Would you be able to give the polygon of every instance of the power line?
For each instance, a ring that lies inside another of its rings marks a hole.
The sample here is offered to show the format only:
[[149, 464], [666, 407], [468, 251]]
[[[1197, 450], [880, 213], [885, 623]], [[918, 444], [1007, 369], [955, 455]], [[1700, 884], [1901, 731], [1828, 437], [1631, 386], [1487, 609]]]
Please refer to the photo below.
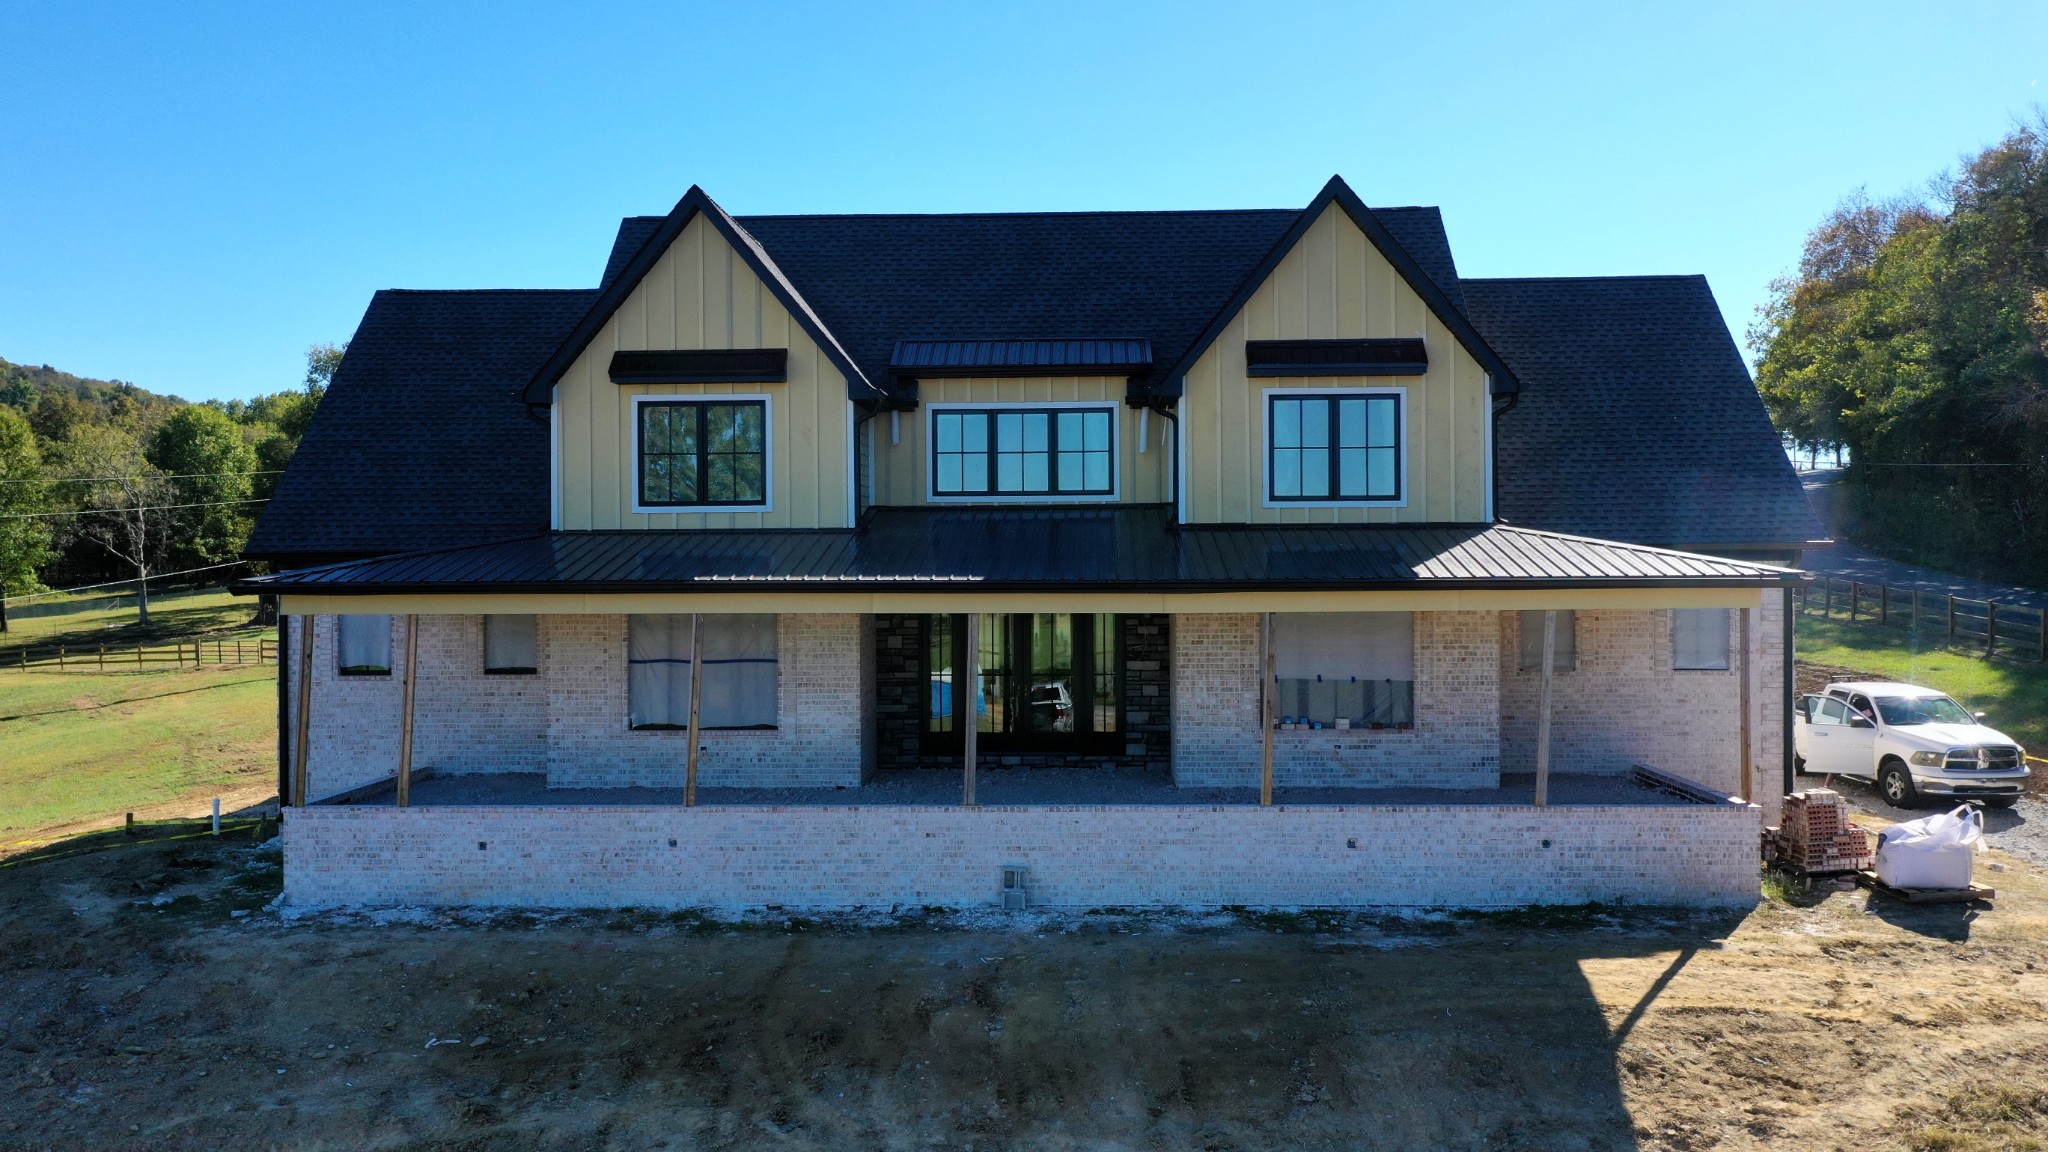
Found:
[[[1, 598], [10, 603], [20, 603], [36, 599], [90, 591], [103, 588], [115, 588], [136, 584], [140, 578], [130, 578], [122, 580], [62, 589], [52, 589], [41, 592]], [[237, 560], [224, 563], [171, 572], [151, 572], [146, 579], [157, 580], [226, 568], [249, 565], [253, 561]]]
[[233, 501], [203, 502], [154, 506], [138, 506], [119, 508], [100, 508], [38, 513], [13, 514], [0, 516], [0, 520], [11, 520], [121, 513], [229, 506], [265, 502], [269, 497]]
[[283, 469], [202, 474], [169, 474], [125, 476], [26, 478], [0, 480], [0, 483], [22, 484], [39, 483], [72, 483], [125, 481], [159, 479], [178, 479], [223, 478], [274, 475], [282, 474]]

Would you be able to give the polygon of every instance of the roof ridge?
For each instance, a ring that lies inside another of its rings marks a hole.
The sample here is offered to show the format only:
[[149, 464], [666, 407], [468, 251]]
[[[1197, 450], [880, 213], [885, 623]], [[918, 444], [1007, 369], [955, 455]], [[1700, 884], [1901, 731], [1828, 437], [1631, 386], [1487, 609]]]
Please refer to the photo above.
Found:
[[381, 288], [373, 291], [378, 294], [461, 295], [502, 294], [557, 294], [574, 293], [591, 294], [600, 290], [595, 288], [471, 288], [449, 289]]
[[1668, 280], [1706, 280], [1706, 273], [1666, 273], [1662, 274], [1609, 274], [1578, 276], [1469, 277], [1460, 275], [1461, 284], [1486, 283], [1523, 283]]
[[1120, 216], [1141, 217], [1216, 215], [1291, 215], [1299, 210], [1282, 208], [1240, 208], [1236, 209], [1095, 209], [1044, 211], [844, 213], [767, 213], [736, 216], [738, 220], [845, 219], [961, 219], [1040, 218], [1093, 216]]

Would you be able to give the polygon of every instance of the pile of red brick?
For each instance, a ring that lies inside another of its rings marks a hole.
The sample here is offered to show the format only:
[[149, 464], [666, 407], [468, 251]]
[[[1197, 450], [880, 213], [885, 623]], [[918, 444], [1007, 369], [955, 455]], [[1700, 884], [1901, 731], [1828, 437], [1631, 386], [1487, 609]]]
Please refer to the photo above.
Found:
[[1848, 812], [1840, 794], [1828, 789], [1812, 789], [1785, 797], [1782, 822], [1773, 839], [1776, 862], [1790, 869], [1808, 874], [1858, 871], [1874, 867], [1874, 844], [1869, 832], [1848, 820]]

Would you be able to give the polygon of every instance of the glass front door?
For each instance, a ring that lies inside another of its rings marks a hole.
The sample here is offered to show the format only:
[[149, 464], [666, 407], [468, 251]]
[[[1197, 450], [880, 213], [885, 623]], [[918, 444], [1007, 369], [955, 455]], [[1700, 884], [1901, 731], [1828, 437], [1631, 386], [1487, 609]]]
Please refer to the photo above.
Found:
[[991, 752], [1114, 751], [1121, 713], [1121, 618], [1108, 614], [985, 614], [980, 617], [980, 690], [968, 688], [970, 664], [965, 659], [966, 615], [934, 615], [925, 618], [925, 654], [930, 689], [925, 728], [925, 745], [932, 751], [959, 749], [961, 728], [971, 711], [978, 733], [977, 746]]

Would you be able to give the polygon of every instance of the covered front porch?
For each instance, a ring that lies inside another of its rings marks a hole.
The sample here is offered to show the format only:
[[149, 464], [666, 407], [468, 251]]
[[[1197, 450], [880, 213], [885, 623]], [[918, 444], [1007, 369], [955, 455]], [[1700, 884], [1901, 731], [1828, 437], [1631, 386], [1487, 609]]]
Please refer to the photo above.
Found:
[[[990, 901], [994, 872], [1017, 865], [1042, 878], [1033, 900], [1087, 903], [1490, 904], [1612, 899], [1718, 902], [1752, 890], [1758, 807], [1738, 797], [1778, 792], [1766, 762], [1776, 670], [1780, 569], [1492, 528], [1439, 536], [1392, 528], [1276, 534], [1277, 546], [1202, 540], [1219, 573], [1174, 560], [1172, 571], [1089, 581], [789, 571], [744, 578], [707, 534], [587, 534], [312, 570], [248, 583], [280, 591], [284, 617], [288, 895], [304, 902], [851, 904]], [[1374, 552], [1386, 572], [1371, 580], [1279, 580], [1310, 561], [1341, 574], [1351, 562], [1337, 545]], [[635, 576], [606, 584], [579, 569], [624, 567]]]

